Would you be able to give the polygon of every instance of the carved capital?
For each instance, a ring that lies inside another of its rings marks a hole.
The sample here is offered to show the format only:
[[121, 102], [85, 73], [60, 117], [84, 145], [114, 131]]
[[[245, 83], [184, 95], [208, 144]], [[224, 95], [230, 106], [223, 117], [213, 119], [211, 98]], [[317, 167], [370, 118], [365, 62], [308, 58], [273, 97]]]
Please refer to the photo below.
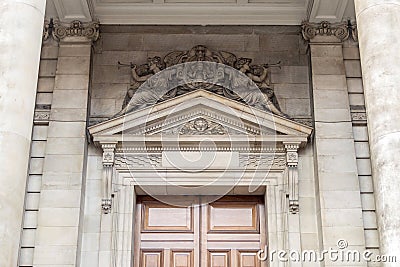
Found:
[[350, 38], [357, 42], [357, 27], [355, 23], [348, 22], [336, 23], [333, 24], [327, 21], [323, 21], [319, 23], [311, 23], [307, 21], [304, 21], [301, 26], [302, 28], [302, 34], [303, 38], [307, 41], [314, 39], [317, 36], [335, 36], [338, 40], [343, 41], [347, 40]]
[[101, 146], [103, 150], [103, 155], [102, 159], [103, 165], [104, 167], [108, 166], [112, 166], [114, 165], [115, 157], [115, 153], [116, 143], [102, 143]]
[[300, 144], [301, 143], [284, 143], [286, 149], [287, 163], [289, 167], [297, 167], [298, 163], [298, 151]]
[[92, 22], [84, 23], [80, 21], [76, 20], [68, 24], [59, 22], [60, 21], [53, 21], [52, 19], [49, 21], [45, 21], [44, 25], [43, 38], [46, 41], [50, 36], [59, 41], [68, 37], [82, 37], [90, 41], [96, 41], [99, 37], [99, 22]]

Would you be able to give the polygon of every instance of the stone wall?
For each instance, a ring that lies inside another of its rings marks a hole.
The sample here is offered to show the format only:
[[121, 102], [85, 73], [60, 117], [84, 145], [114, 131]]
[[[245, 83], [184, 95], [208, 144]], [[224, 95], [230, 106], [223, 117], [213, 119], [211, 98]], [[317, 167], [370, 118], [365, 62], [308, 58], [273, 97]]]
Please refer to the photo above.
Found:
[[[354, 140], [361, 197], [363, 219], [366, 248], [379, 256], [379, 242], [373, 184], [371, 167], [368, 132], [368, 128], [366, 118], [366, 112], [360, 60], [359, 50], [358, 45], [352, 42], [345, 42], [343, 46], [343, 52], [348, 88], [350, 109], [352, 114]], [[379, 266], [379, 264], [370, 262], [368, 266]]]
[[23, 225], [20, 248], [19, 266], [33, 266], [34, 251], [35, 245], [35, 238], [37, 227], [40, 195], [42, 188], [43, 167], [45, 158], [50, 111], [53, 95], [55, 80], [58, 55], [58, 43], [48, 43], [42, 47], [36, 99], [35, 115], [33, 127], [31, 150], [26, 192]]
[[167, 53], [178, 50], [185, 51], [199, 44], [204, 45], [213, 50], [221, 50], [233, 53], [239, 57], [247, 57], [252, 58], [254, 64], [282, 62], [282, 68], [272, 68], [272, 81], [282, 111], [294, 118], [309, 120], [311, 118], [309, 84], [309, 63], [306, 51], [307, 45], [302, 39], [300, 34], [300, 27], [293, 26], [161, 26], [101, 26], [101, 39], [96, 43], [93, 61], [93, 66], [91, 96], [91, 120], [97, 121], [106, 119], [121, 110], [122, 102], [130, 81], [130, 68], [128, 67], [118, 69], [117, 62], [133, 63], [138, 65], [146, 63], [148, 57], [159, 56], [164, 57]]
[[[319, 35], [310, 41], [313, 89], [313, 100], [315, 123], [314, 140], [316, 175], [318, 186], [317, 195], [319, 199], [317, 212], [320, 216], [321, 248], [326, 249], [337, 246], [338, 239], [345, 239], [351, 248], [361, 251], [365, 250], [365, 242], [362, 203], [357, 166], [355, 142], [353, 133], [352, 112], [350, 107], [349, 92], [347, 80], [351, 73], [357, 73], [357, 62], [349, 62], [345, 60], [349, 51], [343, 48], [343, 41], [333, 36]], [[324, 266], [333, 266], [339, 263], [327, 260]], [[359, 266], [368, 266], [365, 262]]]
[[81, 257], [80, 262], [81, 266], [94, 266], [105, 267], [109, 266], [108, 261], [111, 257], [111, 251], [108, 246], [111, 239], [111, 232], [101, 235], [105, 224], [112, 224], [112, 216], [103, 216], [104, 220], [102, 221], [101, 211], [102, 187], [103, 168], [102, 161], [102, 152], [101, 148], [97, 148], [90, 144], [88, 151], [87, 160], [87, 178], [85, 188], [85, 201], [84, 214], [82, 228], [82, 238]]
[[81, 212], [84, 206], [81, 195], [85, 193], [82, 187], [85, 180], [87, 114], [91, 42], [83, 38], [83, 40], [61, 41], [48, 40], [43, 44], [42, 49], [38, 82], [29, 171], [27, 186], [19, 262], [19, 266], [53, 266], [57, 265], [74, 266], [80, 252], [81, 234]]

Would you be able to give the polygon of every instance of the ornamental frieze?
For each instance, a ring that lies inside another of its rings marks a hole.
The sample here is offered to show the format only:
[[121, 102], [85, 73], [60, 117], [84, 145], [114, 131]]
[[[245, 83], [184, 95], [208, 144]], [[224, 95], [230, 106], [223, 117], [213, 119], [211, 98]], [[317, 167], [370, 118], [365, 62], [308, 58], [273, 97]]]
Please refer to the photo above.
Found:
[[116, 156], [115, 160], [115, 164], [116, 168], [156, 168], [161, 167], [162, 163], [162, 157], [161, 153], [157, 154], [124, 154]]
[[286, 159], [285, 155], [263, 154], [258, 154], [254, 153], [250, 154], [243, 154], [241, 153], [239, 157], [240, 166], [246, 168], [264, 168], [281, 169], [286, 167]]

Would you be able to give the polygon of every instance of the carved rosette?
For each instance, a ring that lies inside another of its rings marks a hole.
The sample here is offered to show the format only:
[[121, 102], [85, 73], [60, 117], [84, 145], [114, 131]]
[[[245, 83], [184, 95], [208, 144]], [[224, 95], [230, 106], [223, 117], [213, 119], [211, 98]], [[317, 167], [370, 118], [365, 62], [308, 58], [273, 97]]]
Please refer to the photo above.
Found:
[[46, 40], [51, 36], [56, 40], [61, 40], [67, 37], [81, 37], [85, 38], [89, 41], [96, 41], [99, 37], [99, 22], [92, 22], [84, 23], [80, 21], [76, 20], [68, 24], [62, 23], [58, 21], [53, 22], [52, 20], [45, 22], [44, 26], [43, 39]]
[[112, 190], [113, 168], [115, 160], [115, 153], [116, 143], [102, 143], [101, 146], [103, 150], [103, 155], [102, 159], [103, 167], [102, 191], [103, 196], [101, 205], [103, 213], [106, 214], [110, 213], [112, 205], [112, 201], [111, 194]]
[[289, 211], [293, 214], [297, 214], [299, 210], [299, 193], [298, 189], [299, 185], [298, 176], [298, 150], [301, 143], [284, 143], [286, 150], [286, 156], [288, 171], [288, 179]]
[[323, 21], [319, 23], [312, 23], [305, 21], [301, 24], [302, 30], [302, 34], [303, 38], [307, 41], [311, 40], [317, 36], [334, 36], [341, 41], [344, 41], [350, 38], [357, 42], [357, 28], [356, 24], [347, 22], [337, 23], [333, 24], [327, 21]]

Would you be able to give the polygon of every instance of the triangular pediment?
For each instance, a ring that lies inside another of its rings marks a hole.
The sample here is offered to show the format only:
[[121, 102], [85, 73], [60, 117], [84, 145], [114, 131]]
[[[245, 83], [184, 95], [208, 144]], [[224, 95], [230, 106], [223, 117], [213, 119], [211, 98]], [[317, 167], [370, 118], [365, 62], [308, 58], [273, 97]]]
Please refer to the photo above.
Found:
[[89, 131], [95, 142], [116, 141], [127, 140], [131, 137], [144, 136], [148, 137], [154, 140], [162, 136], [187, 136], [187, 141], [192, 137], [206, 135], [223, 137], [224, 136], [244, 136], [263, 137], [274, 136], [279, 139], [284, 138], [300, 139], [302, 143], [307, 141], [308, 136], [312, 133], [312, 128], [301, 124], [290, 119], [273, 114], [269, 112], [250, 107], [244, 104], [204, 90], [197, 90], [158, 104], [114, 118], [90, 127]]

